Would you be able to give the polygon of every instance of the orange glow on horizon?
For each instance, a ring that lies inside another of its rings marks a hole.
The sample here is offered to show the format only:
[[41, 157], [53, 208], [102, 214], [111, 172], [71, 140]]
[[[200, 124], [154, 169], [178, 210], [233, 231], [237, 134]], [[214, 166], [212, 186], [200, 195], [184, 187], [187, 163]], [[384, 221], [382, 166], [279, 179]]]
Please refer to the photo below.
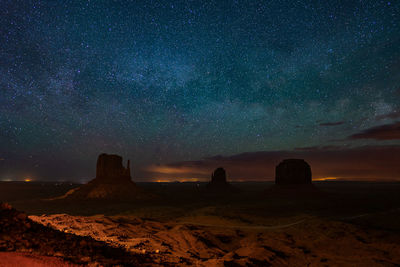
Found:
[[160, 183], [177, 182], [203, 182], [209, 180], [206, 178], [194, 178], [196, 177], [190, 178], [179, 178], [173, 177], [175, 178], [155, 178], [153, 181]]
[[31, 182], [33, 180], [29, 178], [27, 178], [23, 180], [25, 181], [23, 182]]
[[186, 174], [191, 173], [206, 174], [210, 173], [208, 171], [192, 167], [178, 167], [162, 166], [158, 166], [152, 165], [147, 168], [148, 171], [163, 174]]
[[336, 177], [324, 177], [320, 178], [316, 178], [312, 179], [314, 181], [324, 181], [335, 180], [339, 179]]

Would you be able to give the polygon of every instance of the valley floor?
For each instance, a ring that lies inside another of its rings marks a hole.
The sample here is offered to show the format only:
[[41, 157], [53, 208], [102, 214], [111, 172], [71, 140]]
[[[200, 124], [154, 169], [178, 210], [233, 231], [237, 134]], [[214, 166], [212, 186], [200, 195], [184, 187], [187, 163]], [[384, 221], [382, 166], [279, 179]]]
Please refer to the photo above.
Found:
[[106, 243], [114, 247], [122, 247], [130, 253], [151, 258], [152, 266], [306, 266], [400, 266], [400, 183], [326, 182], [315, 184], [313, 188], [279, 187], [266, 183], [253, 183], [234, 184], [242, 191], [232, 194], [210, 194], [202, 190], [202, 185], [192, 184], [147, 184], [142, 186], [147, 190], [159, 195], [160, 199], [147, 202], [128, 203], [51, 201], [35, 198], [9, 201], [15, 207], [26, 212], [33, 221], [63, 232], [92, 238]]

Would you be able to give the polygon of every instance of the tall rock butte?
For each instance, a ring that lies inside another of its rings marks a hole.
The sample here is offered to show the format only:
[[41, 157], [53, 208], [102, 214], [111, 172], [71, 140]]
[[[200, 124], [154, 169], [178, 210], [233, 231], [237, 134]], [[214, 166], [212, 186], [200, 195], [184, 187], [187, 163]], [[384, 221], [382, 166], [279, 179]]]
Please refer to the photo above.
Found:
[[66, 193], [62, 198], [75, 199], [95, 199], [118, 200], [127, 201], [125, 200], [147, 199], [152, 198], [150, 194], [144, 193], [131, 179], [130, 161], [128, 159], [127, 167], [123, 167], [123, 160], [121, 156], [116, 155], [100, 154], [97, 160], [96, 171], [96, 177], [88, 183], [81, 186]]
[[129, 159], [127, 163], [127, 168], [124, 167], [122, 163], [122, 156], [116, 155], [100, 154], [97, 161], [96, 172], [96, 179], [107, 183], [111, 182], [113, 183], [120, 182], [124, 182], [131, 181], [130, 164]]
[[211, 177], [211, 181], [206, 185], [206, 189], [210, 191], [216, 191], [214, 192], [225, 191], [230, 191], [235, 190], [235, 188], [227, 182], [226, 176], [226, 172], [224, 168], [220, 167], [221, 168], [217, 168], [212, 174]]
[[286, 159], [279, 163], [276, 167], [276, 173], [275, 182], [277, 185], [300, 184], [312, 184], [312, 178], [311, 167], [307, 162], [302, 159]]
[[212, 173], [211, 178], [211, 183], [215, 184], [219, 184], [223, 185], [227, 184], [226, 177], [226, 173], [225, 169], [221, 168], [218, 168]]

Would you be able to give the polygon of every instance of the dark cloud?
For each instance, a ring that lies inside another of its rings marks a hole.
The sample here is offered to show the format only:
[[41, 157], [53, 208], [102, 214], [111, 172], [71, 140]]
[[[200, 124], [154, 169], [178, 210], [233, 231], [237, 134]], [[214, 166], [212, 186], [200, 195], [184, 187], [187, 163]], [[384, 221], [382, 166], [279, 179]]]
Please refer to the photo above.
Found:
[[213, 169], [222, 166], [226, 169], [230, 180], [273, 180], [276, 165], [282, 160], [288, 158], [301, 158], [306, 160], [311, 165], [314, 178], [334, 177], [344, 179], [372, 179], [376, 180], [385, 179], [400, 179], [400, 164], [397, 163], [400, 156], [400, 145], [395, 145], [391, 146], [369, 146], [350, 148], [336, 146], [328, 147], [311, 147], [293, 151], [264, 151], [243, 153], [231, 156], [219, 156], [207, 158], [197, 161], [178, 162], [171, 164], [153, 166], [148, 169], [152, 174], [155, 179], [160, 177], [173, 179], [176, 177], [194, 177], [208, 179]]
[[400, 138], [400, 121], [392, 124], [387, 124], [370, 128], [365, 130], [361, 132], [350, 136], [349, 139], [365, 139], [386, 140], [399, 140]]
[[295, 150], [302, 151], [313, 151], [317, 150], [321, 151], [326, 150], [337, 150], [347, 148], [347, 146], [346, 146], [328, 145], [326, 146], [319, 146], [303, 147], [299, 147], [295, 148]]
[[342, 125], [346, 122], [344, 121], [339, 121], [337, 122], [328, 122], [318, 124], [321, 126], [335, 126]]
[[395, 111], [390, 113], [382, 115], [376, 117], [376, 120], [391, 119], [396, 119], [400, 118], [400, 111]]

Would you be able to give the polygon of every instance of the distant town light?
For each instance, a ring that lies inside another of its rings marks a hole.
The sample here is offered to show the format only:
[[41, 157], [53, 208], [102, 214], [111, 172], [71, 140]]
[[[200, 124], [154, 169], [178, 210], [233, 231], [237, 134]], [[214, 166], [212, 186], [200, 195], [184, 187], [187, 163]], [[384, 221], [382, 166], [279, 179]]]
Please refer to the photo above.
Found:
[[319, 178], [311, 179], [314, 181], [326, 181], [333, 180], [337, 180], [337, 177], [322, 177], [324, 178]]

